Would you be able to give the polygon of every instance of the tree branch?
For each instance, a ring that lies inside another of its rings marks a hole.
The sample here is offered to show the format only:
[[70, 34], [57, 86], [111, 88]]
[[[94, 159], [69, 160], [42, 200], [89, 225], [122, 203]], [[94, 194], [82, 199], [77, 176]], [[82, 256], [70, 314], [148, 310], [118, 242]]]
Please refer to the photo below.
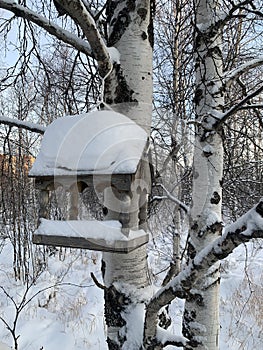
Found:
[[227, 257], [234, 249], [242, 243], [246, 243], [253, 238], [263, 238], [263, 198], [257, 205], [241, 217], [234, 223], [225, 228], [224, 234], [202, 250], [181, 272], [164, 287], [157, 292], [150, 301], [146, 308], [144, 339], [145, 344], [149, 344], [152, 340], [156, 338], [157, 332], [157, 319], [159, 310], [177, 297], [182, 298], [186, 298], [193, 294], [194, 283], [203, 276], [205, 271], [206, 271], [216, 262]]
[[82, 29], [91, 47], [93, 54], [94, 58], [97, 60], [100, 74], [103, 78], [112, 68], [112, 65], [107, 47], [96, 26], [96, 24], [92, 16], [87, 9], [81, 0], [70, 0], [72, 1], [64, 0], [56, 0], [67, 12]]
[[189, 207], [182, 202], [171, 194], [162, 184], [159, 184], [165, 192], [167, 197], [167, 199], [169, 199], [175, 203], [182, 209], [183, 209], [186, 214], [189, 214]]
[[215, 129], [217, 129], [232, 115], [241, 109], [242, 109], [249, 100], [258, 95], [263, 91], [263, 85], [256, 90], [242, 99], [239, 103], [235, 104], [234, 106], [224, 113], [220, 114], [220, 117], [218, 113], [215, 117], [217, 120], [214, 124]]
[[259, 66], [263, 65], [263, 56], [261, 56], [256, 59], [250, 60], [250, 61], [245, 63], [234, 69], [225, 73], [222, 78], [223, 78], [224, 82], [226, 85], [230, 83], [236, 79], [241, 75], [244, 73], [248, 72], [250, 70]]
[[50, 34], [54, 36], [60, 40], [74, 47], [74, 48], [87, 55], [93, 57], [93, 53], [89, 43], [83, 40], [74, 34], [71, 33], [57, 25], [51, 22], [44, 17], [29, 9], [16, 3], [15, 1], [9, 0], [0, 0], [0, 8], [7, 10], [12, 12], [18, 17], [24, 18], [34, 23], [40, 27], [44, 29]]
[[256, 109], [263, 109], [263, 104], [247, 104], [249, 105], [244, 105], [239, 108], [241, 110]]
[[240, 14], [240, 13], [235, 15], [235, 12], [238, 11], [243, 10], [249, 13], [253, 13], [259, 16], [263, 14], [259, 11], [255, 11], [256, 9], [254, 8], [253, 10], [246, 7], [247, 5], [252, 7], [253, 8], [254, 6], [251, 0], [244, 0], [237, 3], [233, 2], [235, 1], [230, 1], [231, 6], [233, 6], [228, 10], [230, 11], [224, 15], [226, 16], [219, 16], [221, 17], [217, 22], [217, 24], [220, 24], [221, 28], [228, 22], [232, 19], [235, 18], [245, 18], [246, 16], [246, 14]]
[[177, 347], [186, 346], [188, 341], [189, 340], [184, 337], [180, 336], [177, 336], [166, 330], [158, 326], [157, 327], [157, 341], [163, 346], [161, 347], [165, 347], [169, 345], [172, 345]]
[[17, 127], [22, 129], [29, 130], [29, 131], [41, 134], [44, 134], [46, 127], [42, 126], [42, 125], [25, 121], [22, 121], [14, 118], [10, 118], [2, 116], [0, 116], [0, 124], [7, 125], [11, 127]]

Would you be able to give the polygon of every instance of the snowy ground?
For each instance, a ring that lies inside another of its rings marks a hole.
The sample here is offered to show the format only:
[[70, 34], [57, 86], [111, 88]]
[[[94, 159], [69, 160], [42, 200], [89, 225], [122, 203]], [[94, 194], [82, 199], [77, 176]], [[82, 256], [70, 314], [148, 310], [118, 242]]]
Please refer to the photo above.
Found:
[[[100, 350], [106, 349], [104, 338], [103, 307], [103, 292], [95, 286], [90, 276], [90, 272], [94, 272], [99, 278], [100, 262], [100, 256], [96, 253], [83, 254], [76, 250], [71, 253], [68, 249], [61, 259], [58, 255], [49, 258], [49, 264], [47, 270], [41, 274], [36, 284], [30, 287], [26, 300], [37, 294], [24, 308], [19, 315], [16, 333], [18, 337], [19, 350], [50, 350], [54, 349], [73, 350], [95, 349]], [[0, 253], [0, 284], [16, 304], [0, 290], [0, 316], [12, 326], [15, 318], [16, 308], [23, 299], [26, 289], [20, 282], [15, 282], [12, 273], [12, 246], [7, 243]], [[0, 327], [0, 341], [13, 346], [12, 337], [2, 321]]]
[[[92, 252], [68, 251], [61, 256], [57, 255], [49, 258], [48, 267], [40, 276], [35, 284], [31, 286], [26, 294], [26, 288], [19, 282], [15, 281], [12, 268], [12, 245], [6, 241], [0, 244], [0, 319], [0, 350], [6, 350], [3, 344], [13, 346], [13, 340], [10, 332], [3, 322], [7, 322], [12, 329], [16, 314], [16, 308], [19, 313], [15, 334], [18, 338], [19, 350], [55, 350], [59, 349], [68, 350], [106, 350], [105, 335], [105, 328], [103, 318], [103, 291], [96, 287], [90, 276], [91, 271], [100, 279], [100, 254]], [[220, 350], [261, 350], [263, 342], [263, 319], [262, 315], [263, 303], [263, 297], [262, 278], [263, 254], [260, 248], [252, 250], [250, 245], [247, 250], [243, 247], [238, 248], [223, 265], [221, 289], [221, 335]], [[175, 320], [173, 327], [178, 332], [183, 305], [181, 300], [174, 302], [170, 308]], [[155, 261], [155, 255], [152, 255], [151, 262]]]

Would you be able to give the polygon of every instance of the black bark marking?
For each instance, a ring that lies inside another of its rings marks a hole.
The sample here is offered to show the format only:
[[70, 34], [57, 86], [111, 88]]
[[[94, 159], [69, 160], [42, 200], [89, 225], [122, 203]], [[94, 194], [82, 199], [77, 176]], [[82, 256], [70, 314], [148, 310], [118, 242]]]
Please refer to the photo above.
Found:
[[129, 15], [126, 11], [128, 10], [124, 9], [119, 13], [118, 17], [113, 19], [110, 24], [112, 27], [112, 32], [108, 39], [108, 46], [113, 46], [120, 40], [122, 36], [125, 32], [127, 27], [128, 27], [131, 22], [131, 19]]
[[159, 315], [158, 317], [159, 321], [159, 326], [164, 329], [168, 329], [172, 322], [171, 317], [169, 315], [169, 305], [166, 305], [164, 309]]
[[138, 14], [142, 20], [143, 22], [146, 18], [147, 14], [147, 9], [145, 8], [139, 8], [137, 11]]
[[63, 16], [67, 14], [68, 14], [66, 10], [55, 0], [53, 1], [56, 9], [58, 13], [58, 17]]
[[190, 241], [188, 244], [187, 254], [188, 252], [188, 258], [190, 259], [194, 259], [194, 258], [196, 255], [196, 250], [192, 243]]
[[208, 150], [203, 150], [203, 152], [204, 156], [208, 158], [212, 155], [213, 155], [213, 151], [211, 150], [212, 151]]
[[104, 279], [105, 275], [106, 268], [106, 264], [104, 260], [102, 260], [101, 263], [101, 271], [103, 279]]
[[218, 192], [215, 191], [213, 194], [213, 195], [210, 201], [212, 205], [213, 204], [218, 204], [220, 202], [221, 198]]
[[[112, 74], [116, 74], [113, 80], [117, 82], [117, 85], [111, 86], [111, 83], [112, 77], [106, 80], [105, 89], [106, 103], [110, 105], [113, 104], [123, 103], [128, 102], [138, 102], [137, 100], [133, 98], [133, 93], [135, 92], [131, 89], [130, 89], [122, 72], [121, 67], [119, 64], [114, 63], [114, 69]], [[115, 87], [115, 92], [114, 90]]]
[[256, 209], [255, 209], [258, 214], [262, 217], [263, 217], [263, 201], [259, 201], [261, 202], [256, 206]]
[[195, 40], [195, 46], [197, 47], [199, 47], [203, 44], [201, 43], [206, 43], [206, 46], [209, 47], [209, 43], [213, 43], [215, 39], [218, 35], [220, 26], [221, 26], [222, 22], [220, 21], [217, 22], [219, 23], [211, 25], [205, 32], [200, 30], [198, 27], [199, 26], [195, 26], [196, 35]]
[[[210, 283], [209, 286], [208, 286], [203, 290], [208, 290], [208, 289], [219, 285], [220, 282], [220, 278], [216, 278], [214, 282]], [[225, 257], [222, 257], [223, 260], [226, 256], [223, 256]], [[216, 259], [215, 263], [217, 261]]]
[[196, 222], [194, 222], [192, 226], [191, 225], [191, 229], [194, 231], [197, 231], [198, 229], [198, 223]]
[[200, 306], [204, 307], [205, 303], [204, 305], [204, 300], [201, 294], [195, 294], [195, 297], [194, 298], [197, 305]]
[[102, 212], [105, 217], [108, 213], [108, 208], [104, 206], [103, 205]]
[[108, 0], [107, 3], [106, 7], [106, 11], [107, 21], [111, 19], [113, 16], [118, 3], [115, 1]]
[[211, 224], [213, 225], [207, 226], [205, 230], [200, 230], [197, 235], [198, 237], [202, 237], [206, 234], [212, 233], [213, 234], [217, 234], [217, 233], [222, 231], [222, 223], [220, 222], [214, 222], [216, 223]]
[[193, 340], [194, 334], [194, 333], [191, 328], [190, 325], [193, 321], [194, 323], [196, 319], [196, 313], [195, 311], [191, 311], [185, 310], [183, 320], [184, 318], [183, 327], [183, 333], [184, 337], [188, 338], [190, 341], [188, 344], [187, 349], [197, 348], [196, 347], [201, 343], [195, 340]]
[[127, 304], [131, 303], [131, 302], [128, 297], [116, 290], [115, 286], [110, 286], [110, 287], [106, 289], [104, 293], [105, 303], [105, 319], [106, 323], [108, 326], [117, 327], [122, 327], [126, 325], [126, 321], [121, 317], [121, 312], [125, 310]]
[[194, 97], [194, 103], [198, 106], [203, 98], [204, 98], [203, 91], [202, 89], [196, 89]]
[[154, 43], [154, 28], [153, 21], [155, 14], [156, 7], [155, 2], [155, 0], [151, 0], [150, 9], [150, 21], [147, 29], [148, 35], [148, 39], [151, 46], [153, 49]]
[[146, 40], [148, 36], [147, 36], [146, 32], [143, 31], [141, 35], [142, 39], [145, 40]]
[[[187, 301], [194, 302], [198, 305], [203, 307], [204, 306], [205, 306], [203, 298], [201, 294], [197, 293], [194, 294], [190, 293], [189, 293], [187, 297]], [[194, 313], [195, 317], [196, 317], [195, 311]]]
[[114, 46], [121, 38], [124, 33], [131, 22], [130, 12], [131, 12], [135, 11], [135, 7], [136, 5], [134, 0], [128, 0], [126, 3], [127, 6], [122, 9], [118, 14], [116, 18], [115, 16], [116, 10], [118, 3], [117, 1], [108, 1], [108, 5], [106, 11], [107, 19], [107, 23], [109, 23], [112, 28], [112, 31], [109, 37], [108, 36], [108, 41], [107, 45], [110, 46]]
[[116, 69], [116, 71], [118, 78], [118, 85], [115, 92], [116, 97], [114, 99], [114, 103], [119, 104], [117, 103], [130, 102], [137, 102], [137, 100], [132, 98], [132, 96], [134, 92], [132, 89], [130, 89], [125, 79], [122, 74], [121, 70], [120, 70], [120, 66], [118, 66], [119, 69]]
[[119, 345], [115, 342], [109, 338], [107, 338], [108, 348], [110, 350], [119, 350], [121, 349]]
[[209, 57], [218, 58], [218, 57], [222, 58], [222, 53], [219, 47], [217, 46], [210, 48], [207, 50], [207, 55], [205, 56]]
[[221, 232], [222, 228], [222, 223], [220, 222], [215, 222], [215, 223], [208, 227], [208, 230], [213, 233]]

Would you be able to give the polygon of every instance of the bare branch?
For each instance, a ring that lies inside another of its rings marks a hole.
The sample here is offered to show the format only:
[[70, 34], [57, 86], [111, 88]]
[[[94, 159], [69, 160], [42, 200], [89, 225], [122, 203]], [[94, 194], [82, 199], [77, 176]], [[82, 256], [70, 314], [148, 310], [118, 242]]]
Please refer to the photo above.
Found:
[[73, 0], [69, 1], [65, 0], [56, 0], [67, 12], [82, 29], [91, 47], [94, 57], [98, 63], [100, 75], [103, 77], [111, 70], [112, 66], [109, 53], [107, 47], [96, 26], [96, 24], [92, 16], [87, 9], [81, 0]]
[[74, 47], [74, 48], [87, 55], [93, 57], [93, 53], [89, 44], [89, 43], [83, 40], [74, 34], [71, 33], [57, 25], [49, 20], [26, 7], [22, 6], [11, 0], [0, 0], [0, 8], [7, 10], [12, 12], [18, 17], [24, 18], [36, 24], [40, 27], [44, 29], [50, 34], [61, 40], [66, 43]]
[[263, 104], [247, 104], [249, 105], [244, 105], [240, 107], [240, 110], [257, 109], [263, 109]]
[[[234, 18], [241, 18], [241, 17], [245, 18], [247, 16], [244, 14], [235, 14], [236, 10], [237, 11], [243, 10], [249, 13], [253, 13], [258, 16], [262, 16], [262, 13], [254, 8], [253, 2], [250, 0], [243, 0], [235, 4], [235, 2], [234, 1], [230, 1], [231, 6], [232, 6], [229, 10], [225, 15], [226, 16], [220, 16], [220, 18], [218, 22], [216, 23], [218, 24], [222, 27], [229, 21]], [[254, 9], [252, 9], [247, 6], [250, 6]]]
[[98, 281], [93, 272], [91, 272], [91, 274], [90, 274], [92, 279], [93, 279], [94, 282], [97, 287], [103, 290], [107, 290], [107, 288]]
[[39, 124], [20, 120], [19, 119], [4, 117], [5, 116], [0, 116], [0, 124], [7, 125], [13, 127], [17, 127], [22, 129], [29, 130], [29, 131], [41, 134], [45, 134], [44, 133], [46, 129], [47, 128]]
[[[169, 199], [175, 203], [182, 209], [184, 210], [186, 214], [189, 214], [189, 207], [185, 205], [185, 204], [175, 197], [161, 184], [160, 185], [165, 192], [167, 197], [167, 199]], [[165, 199], [165, 197], [162, 198]]]
[[260, 94], [263, 90], [263, 85], [257, 89], [253, 92], [245, 97], [238, 103], [234, 105], [234, 106], [224, 113], [218, 118], [218, 116], [217, 115], [218, 120], [214, 123], [215, 129], [218, 129], [227, 119], [245, 106], [247, 109], [247, 107], [246, 103], [254, 97]]

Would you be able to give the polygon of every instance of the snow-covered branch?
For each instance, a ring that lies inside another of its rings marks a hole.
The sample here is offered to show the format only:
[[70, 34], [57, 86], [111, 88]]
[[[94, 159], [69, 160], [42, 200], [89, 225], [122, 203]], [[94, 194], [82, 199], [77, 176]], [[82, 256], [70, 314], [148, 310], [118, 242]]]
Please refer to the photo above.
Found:
[[148, 344], [157, 337], [157, 319], [159, 310], [177, 297], [184, 298], [193, 297], [194, 293], [194, 285], [196, 281], [204, 276], [204, 272], [208, 270], [213, 264], [220, 260], [225, 258], [238, 246], [242, 243], [246, 243], [253, 238], [263, 238], [263, 198], [257, 205], [241, 217], [234, 223], [226, 227], [222, 236], [206, 247], [198, 254], [194, 258], [189, 265], [185, 268], [173, 279], [164, 287], [159, 290], [153, 297], [149, 303], [146, 310], [144, 338], [146, 344]]
[[92, 16], [89, 12], [86, 7], [81, 0], [70, 0], [72, 1], [64, 0], [56, 0], [66, 11], [82, 29], [91, 47], [94, 57], [98, 63], [100, 75], [103, 77], [111, 70], [112, 65], [109, 53], [106, 45], [103, 39], [98, 30], [95, 22]]
[[185, 339], [187, 338], [181, 336], [177, 336], [166, 330], [158, 326], [157, 327], [157, 336], [156, 334], [157, 342], [159, 343], [164, 347], [171, 345], [179, 347], [182, 346], [186, 346], [187, 344], [188, 339]]
[[22, 6], [11, 0], [0, 0], [0, 8], [13, 12], [16, 16], [24, 18], [36, 24], [47, 31], [48, 33], [52, 35], [75, 48], [88, 56], [93, 56], [93, 53], [89, 43], [85, 41], [73, 34], [57, 25], [53, 23], [49, 20], [26, 7]]
[[257, 67], [263, 65], [263, 56], [261, 56], [257, 58], [249, 61], [243, 64], [232, 70], [225, 73], [222, 78], [223, 78], [224, 82], [226, 85], [230, 83], [236, 79], [241, 75], [244, 73], [248, 72], [248, 71]]
[[7, 125], [11, 127], [16, 127], [28, 130], [36, 133], [43, 134], [47, 128], [39, 124], [25, 121], [19, 120], [14, 118], [10, 118], [2, 116], [0, 116], [0, 124]]

